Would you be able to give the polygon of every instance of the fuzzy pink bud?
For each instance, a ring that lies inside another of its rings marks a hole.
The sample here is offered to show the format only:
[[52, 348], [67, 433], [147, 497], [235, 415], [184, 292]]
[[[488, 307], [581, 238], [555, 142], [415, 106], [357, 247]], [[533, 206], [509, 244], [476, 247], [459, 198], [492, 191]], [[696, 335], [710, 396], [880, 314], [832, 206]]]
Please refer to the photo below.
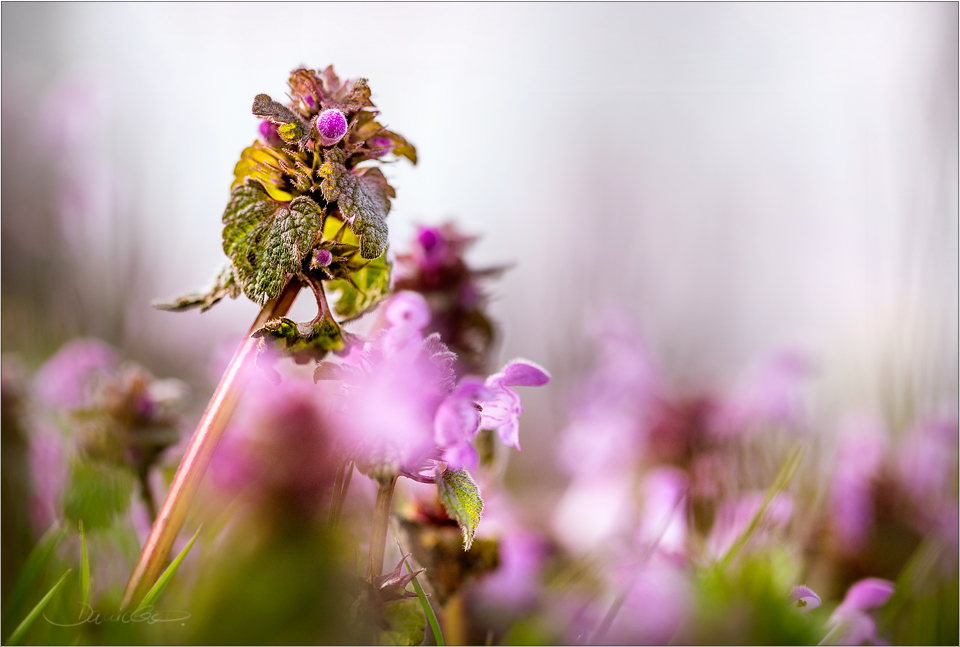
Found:
[[327, 109], [320, 113], [316, 119], [316, 125], [319, 135], [321, 143], [325, 146], [333, 146], [343, 138], [347, 131], [347, 121], [343, 113], [335, 109]]

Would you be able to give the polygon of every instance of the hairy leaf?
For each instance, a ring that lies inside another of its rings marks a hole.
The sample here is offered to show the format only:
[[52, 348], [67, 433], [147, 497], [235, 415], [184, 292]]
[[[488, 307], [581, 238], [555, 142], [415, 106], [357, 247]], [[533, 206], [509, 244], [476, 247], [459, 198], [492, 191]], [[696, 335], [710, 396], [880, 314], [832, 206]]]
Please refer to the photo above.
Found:
[[83, 461], [77, 461], [71, 467], [68, 485], [65, 491], [63, 505], [65, 517], [75, 524], [82, 520], [88, 529], [100, 529], [109, 527], [117, 515], [126, 511], [130, 504], [134, 485], [133, 477], [127, 471], [110, 466]]
[[265, 189], [271, 198], [278, 201], [290, 201], [293, 197], [290, 184], [293, 179], [286, 174], [287, 170], [296, 168], [296, 163], [286, 152], [266, 146], [259, 142], [255, 142], [242, 152], [234, 170], [235, 179], [232, 185], [231, 190], [244, 185], [245, 178], [249, 177], [259, 182]]
[[425, 617], [418, 601], [414, 599], [406, 599], [387, 603], [383, 608], [383, 616], [389, 627], [387, 631], [381, 631], [378, 638], [378, 645], [402, 645], [406, 646], [419, 645], [423, 642], [424, 638]]
[[388, 230], [385, 220], [391, 205], [389, 200], [395, 196], [395, 192], [378, 168], [366, 168], [350, 172], [344, 165], [344, 153], [338, 148], [330, 148], [323, 153], [325, 161], [317, 173], [322, 177], [321, 190], [324, 199], [330, 202], [336, 202], [342, 216], [359, 240], [362, 258], [375, 259], [386, 251]]
[[310, 253], [320, 237], [323, 215], [321, 208], [310, 198], [300, 196], [288, 204], [271, 200], [262, 185], [252, 180], [247, 180], [244, 186], [235, 189], [223, 215], [223, 250], [231, 258], [244, 294], [261, 305], [268, 299], [277, 297], [287, 282], [288, 275], [300, 273], [302, 260]]
[[290, 143], [305, 144], [310, 134], [310, 127], [305, 124], [297, 114], [279, 102], [273, 101], [269, 95], [260, 94], [255, 97], [252, 109], [254, 115], [263, 118], [269, 119], [280, 126], [279, 133], [284, 140]]
[[334, 307], [337, 314], [345, 320], [355, 319], [374, 308], [386, 295], [389, 289], [392, 265], [386, 261], [386, 254], [366, 263], [359, 269], [350, 274], [350, 280], [336, 280], [328, 282], [329, 290], [334, 291], [339, 290], [340, 294]]
[[478, 485], [468, 471], [462, 469], [458, 470], [445, 470], [437, 481], [438, 495], [446, 510], [448, 515], [457, 522], [463, 535], [464, 545], [464, 550], [469, 550], [471, 546], [482, 515], [483, 503]]
[[153, 301], [152, 306], [160, 310], [173, 311], [183, 311], [199, 307], [201, 312], [205, 312], [227, 296], [235, 300], [241, 293], [241, 288], [236, 282], [232, 265], [227, 265], [219, 273], [212, 287], [206, 292], [184, 295], [170, 302]]
[[284, 318], [272, 320], [253, 333], [254, 337], [261, 338], [272, 344], [274, 348], [284, 354], [292, 356], [297, 363], [305, 363], [310, 360], [321, 361], [329, 352], [343, 349], [346, 344], [339, 326], [331, 317], [324, 317], [307, 331], [303, 333], [297, 323], [290, 319]]

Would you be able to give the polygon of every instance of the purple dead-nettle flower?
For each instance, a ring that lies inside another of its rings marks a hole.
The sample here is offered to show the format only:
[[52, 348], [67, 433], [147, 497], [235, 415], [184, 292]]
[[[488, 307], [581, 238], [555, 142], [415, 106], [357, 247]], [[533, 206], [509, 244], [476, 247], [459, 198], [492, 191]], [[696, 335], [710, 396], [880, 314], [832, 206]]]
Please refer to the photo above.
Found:
[[833, 530], [841, 549], [850, 553], [857, 552], [865, 543], [874, 524], [873, 499], [873, 480], [882, 466], [886, 449], [883, 428], [879, 422], [869, 417], [850, 416], [839, 424], [839, 431], [842, 438], [838, 453], [837, 470], [832, 480], [830, 495], [830, 511]]
[[789, 597], [789, 601], [791, 605], [805, 612], [808, 612], [821, 606], [821, 598], [813, 591], [805, 586], [797, 586], [792, 591]]
[[343, 113], [335, 109], [327, 109], [320, 113], [316, 119], [316, 125], [321, 143], [325, 146], [332, 146], [336, 144], [343, 138], [347, 131], [348, 127], [347, 120]]
[[789, 350], [774, 354], [759, 364], [751, 373], [736, 392], [722, 398], [708, 420], [709, 429], [718, 436], [729, 437], [738, 434], [749, 434], [763, 428], [774, 427], [796, 428], [803, 422], [804, 404], [802, 389], [803, 382], [812, 372], [811, 363], [801, 354]]
[[868, 578], [851, 585], [843, 601], [832, 614], [828, 622], [831, 628], [821, 644], [834, 644], [857, 645], [867, 642], [877, 643], [876, 623], [867, 612], [880, 607], [887, 603], [895, 591], [894, 583], [880, 578]]
[[367, 141], [367, 145], [372, 149], [371, 155], [376, 158], [382, 157], [392, 151], [394, 147], [394, 142], [390, 139], [386, 137], [374, 137]]
[[540, 386], [549, 382], [550, 376], [546, 370], [533, 362], [523, 359], [516, 359], [509, 363], [498, 373], [488, 377], [485, 384], [493, 394], [479, 403], [482, 408], [481, 428], [496, 430], [503, 443], [520, 451], [519, 434], [519, 418], [523, 411], [520, 396], [511, 386]]
[[478, 464], [478, 453], [470, 441], [479, 431], [481, 417], [476, 402], [493, 397], [494, 393], [479, 378], [467, 377], [462, 380], [453, 391], [441, 404], [436, 413], [434, 420], [434, 436], [438, 445], [444, 448], [442, 458], [451, 470], [465, 467], [475, 470]]
[[261, 142], [267, 145], [278, 148], [283, 146], [285, 142], [283, 140], [279, 135], [278, 126], [269, 120], [262, 120], [259, 125], [258, 130], [258, 135]]
[[95, 383], [118, 367], [119, 357], [115, 350], [103, 343], [92, 339], [81, 339], [66, 344], [38, 370], [33, 380], [34, 392], [42, 405], [59, 410], [69, 410], [90, 406]]

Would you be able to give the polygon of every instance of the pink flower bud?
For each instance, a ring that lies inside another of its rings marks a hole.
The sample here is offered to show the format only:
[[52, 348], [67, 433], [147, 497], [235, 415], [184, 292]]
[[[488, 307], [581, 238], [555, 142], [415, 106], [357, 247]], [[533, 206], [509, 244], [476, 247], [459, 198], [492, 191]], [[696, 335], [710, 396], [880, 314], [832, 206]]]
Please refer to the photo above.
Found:
[[260, 122], [258, 133], [261, 142], [270, 146], [276, 147], [280, 147], [284, 145], [284, 141], [280, 136], [276, 125], [267, 119]]
[[321, 143], [325, 146], [333, 146], [343, 138], [347, 131], [347, 121], [343, 113], [335, 109], [327, 109], [320, 113], [316, 119], [316, 125], [319, 135]]
[[378, 158], [383, 156], [392, 151], [394, 144], [392, 140], [386, 137], [376, 137], [368, 140], [367, 145], [373, 150], [371, 154], [373, 157]]
[[325, 249], [320, 249], [316, 251], [314, 258], [314, 264], [320, 267], [326, 267], [330, 265], [333, 259], [333, 255], [329, 250]]

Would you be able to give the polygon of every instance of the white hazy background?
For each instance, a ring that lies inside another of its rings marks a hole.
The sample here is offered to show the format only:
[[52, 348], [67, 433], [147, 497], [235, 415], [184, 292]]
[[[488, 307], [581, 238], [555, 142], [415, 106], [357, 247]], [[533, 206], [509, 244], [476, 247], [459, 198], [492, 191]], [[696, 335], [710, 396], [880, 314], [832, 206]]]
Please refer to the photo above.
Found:
[[[119, 227], [140, 246], [136, 298], [128, 302], [124, 346], [153, 358], [153, 367], [209, 360], [247, 328], [257, 309], [244, 301], [224, 303], [205, 315], [151, 311], [149, 300], [204, 286], [221, 264], [220, 221], [238, 154], [254, 139], [257, 123], [249, 108], [257, 92], [284, 97], [288, 73], [300, 64], [319, 69], [332, 62], [341, 77], [367, 76], [385, 121], [417, 146], [420, 165], [397, 164], [386, 171], [399, 192], [389, 219], [394, 249], [406, 246], [416, 224], [456, 219], [464, 229], [483, 236], [470, 257], [475, 264], [516, 264], [493, 288], [493, 312], [505, 332], [502, 357], [527, 356], [554, 370], [554, 387], [526, 394], [522, 465], [533, 463], [563, 423], [565, 397], [591, 359], [585, 320], [610, 303], [634, 315], [669, 372], [677, 378], [732, 380], [765, 351], [795, 345], [817, 359], [823, 402], [872, 407], [892, 391], [930, 407], [956, 403], [958, 383], [958, 7], [957, 3], [487, 4], [2, 4], [4, 120], [12, 93], [38, 103], [63, 84], [78, 81], [96, 88], [100, 104], [89, 125], [102, 134], [90, 147], [113, 179], [104, 185], [115, 218], [89, 224], [90, 264], [109, 274], [113, 249], [96, 249], [97, 227]], [[4, 229], [29, 212], [3, 212]]]

